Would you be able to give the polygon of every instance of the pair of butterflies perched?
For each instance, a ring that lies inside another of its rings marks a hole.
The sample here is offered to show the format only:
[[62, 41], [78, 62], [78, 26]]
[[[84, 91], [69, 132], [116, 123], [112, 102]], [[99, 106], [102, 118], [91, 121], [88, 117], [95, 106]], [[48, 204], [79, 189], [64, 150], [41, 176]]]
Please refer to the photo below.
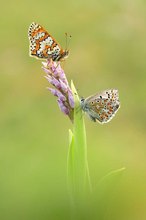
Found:
[[[40, 25], [34, 22], [30, 25], [28, 32], [29, 39], [30, 43], [30, 51], [29, 49], [30, 56], [36, 57], [37, 58], [51, 60], [55, 62], [63, 61], [64, 59], [68, 57], [69, 53], [69, 50], [64, 50], [50, 34]], [[113, 118], [115, 114], [118, 110], [120, 106], [118, 91], [119, 90], [113, 89], [109, 89], [91, 96], [85, 99], [83, 97], [81, 100], [81, 106], [82, 110], [86, 112], [90, 119], [95, 122], [96, 121], [103, 124], [108, 122]]]

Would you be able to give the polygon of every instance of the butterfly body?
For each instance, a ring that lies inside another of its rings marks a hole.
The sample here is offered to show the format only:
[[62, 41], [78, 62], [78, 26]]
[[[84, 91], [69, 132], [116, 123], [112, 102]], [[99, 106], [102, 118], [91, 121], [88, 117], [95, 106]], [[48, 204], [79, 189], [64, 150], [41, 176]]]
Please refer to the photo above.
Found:
[[120, 106], [118, 91], [119, 90], [114, 89], [110, 89], [108, 90], [107, 90], [89, 97], [85, 99], [83, 97], [81, 100], [81, 107], [84, 112], [86, 112], [90, 119], [95, 122], [98, 121], [98, 122], [103, 124], [108, 122], [112, 119], [119, 108]]
[[51, 59], [54, 61], [61, 61], [68, 57], [69, 53], [69, 51], [67, 50], [63, 50], [59, 44], [56, 41], [43, 27], [38, 24], [34, 22], [30, 25], [28, 32], [28, 34], [30, 42], [30, 56], [33, 56], [37, 58], [44, 59]]

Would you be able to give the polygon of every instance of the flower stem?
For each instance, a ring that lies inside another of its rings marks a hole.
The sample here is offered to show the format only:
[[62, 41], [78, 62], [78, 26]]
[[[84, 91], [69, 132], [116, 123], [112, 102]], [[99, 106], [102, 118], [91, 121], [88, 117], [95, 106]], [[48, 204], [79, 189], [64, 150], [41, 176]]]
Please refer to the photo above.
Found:
[[78, 96], [77, 92], [74, 86], [73, 82], [71, 82], [71, 86], [74, 97], [75, 105], [74, 110], [74, 114], [73, 133], [69, 130], [69, 137], [70, 141], [69, 145], [68, 162], [68, 179], [69, 191], [72, 199], [74, 203], [78, 203], [80, 201], [84, 200], [86, 193], [90, 191], [91, 188], [90, 179], [88, 166], [87, 155], [86, 132], [85, 127], [82, 111], [80, 105], [80, 100]]

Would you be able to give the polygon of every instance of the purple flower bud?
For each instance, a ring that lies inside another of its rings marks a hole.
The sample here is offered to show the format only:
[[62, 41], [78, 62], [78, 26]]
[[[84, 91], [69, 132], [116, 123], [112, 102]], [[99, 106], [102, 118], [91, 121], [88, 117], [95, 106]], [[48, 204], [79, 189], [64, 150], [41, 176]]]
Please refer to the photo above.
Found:
[[53, 62], [51, 66], [52, 71], [54, 75], [54, 76], [58, 76], [59, 74], [58, 70], [57, 72], [57, 66], [60, 64], [58, 64], [54, 62]]
[[52, 76], [48, 75], [44, 77], [50, 82], [48, 83], [50, 83], [58, 89], [62, 88], [61, 87], [61, 85], [59, 81], [55, 78]]
[[52, 76], [48, 75], [47, 76], [43, 76], [48, 80], [48, 82], [52, 84]]
[[47, 87], [48, 90], [55, 96], [57, 96], [57, 90], [52, 88]]
[[65, 83], [68, 85], [68, 82], [65, 74], [63, 70], [64, 69], [61, 69], [60, 73], [59, 76], [60, 74], [60, 79]]
[[60, 63], [57, 63], [55, 66], [55, 67], [58, 73], [59, 72], [62, 70]]
[[61, 88], [61, 84], [60, 83], [56, 78], [52, 77], [52, 83], [50, 84], [54, 85], [57, 89], [60, 89]]
[[59, 91], [55, 89], [51, 88], [48, 88], [53, 95], [59, 97], [57, 98], [61, 101], [66, 101], [66, 97]]
[[68, 87], [60, 78], [59, 80], [61, 88], [63, 91], [64, 92], [66, 93], [68, 91]]
[[[60, 63], [56, 68], [57, 71], [60, 77], [60, 79], [64, 80], [65, 79], [66, 79], [65, 72], [64, 74], [63, 68], [62, 70]], [[67, 81], [68, 80], [66, 80], [66, 81]]]
[[51, 74], [51, 71], [45, 67], [43, 65], [42, 69], [47, 73], [45, 74]]
[[58, 100], [58, 104], [60, 109], [64, 114], [69, 115], [69, 111], [70, 112], [68, 108], [66, 107], [62, 101], [58, 99], [57, 102]]

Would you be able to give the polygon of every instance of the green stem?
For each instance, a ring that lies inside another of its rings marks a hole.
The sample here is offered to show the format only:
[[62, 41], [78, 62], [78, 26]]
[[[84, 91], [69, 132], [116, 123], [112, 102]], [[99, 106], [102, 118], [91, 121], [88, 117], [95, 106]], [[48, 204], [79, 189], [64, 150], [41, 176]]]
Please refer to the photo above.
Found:
[[91, 188], [89, 172], [88, 166], [87, 155], [86, 133], [82, 111], [80, 105], [80, 100], [78, 96], [77, 92], [73, 84], [73, 82], [71, 82], [71, 86], [74, 96], [75, 105], [74, 112], [74, 113], [73, 134], [70, 130], [69, 133], [69, 137], [70, 141], [69, 145], [68, 162], [68, 182], [70, 194], [74, 202], [76, 202], [84, 199], [87, 192], [89, 192]]

